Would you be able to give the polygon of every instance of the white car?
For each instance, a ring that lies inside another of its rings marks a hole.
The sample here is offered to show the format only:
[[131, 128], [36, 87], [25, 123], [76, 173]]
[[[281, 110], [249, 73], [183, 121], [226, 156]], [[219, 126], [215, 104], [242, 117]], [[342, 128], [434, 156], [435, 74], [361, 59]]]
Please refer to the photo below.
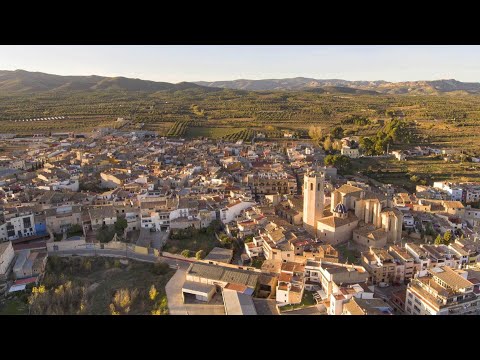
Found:
[[388, 283], [384, 282], [379, 282], [378, 286], [382, 288], [388, 287], [389, 285]]

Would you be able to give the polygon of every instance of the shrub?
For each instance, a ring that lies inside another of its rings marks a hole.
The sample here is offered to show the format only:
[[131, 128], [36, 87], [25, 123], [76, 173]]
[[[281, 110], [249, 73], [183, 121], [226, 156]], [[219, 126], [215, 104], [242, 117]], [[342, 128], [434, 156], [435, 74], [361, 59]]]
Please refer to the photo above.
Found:
[[202, 250], [198, 250], [200, 251], [197, 251], [195, 256], [197, 260], [203, 259], [205, 255], [204, 251]]
[[166, 274], [169, 270], [169, 266], [167, 263], [163, 262], [157, 262], [152, 265], [152, 272], [157, 275], [162, 275]]

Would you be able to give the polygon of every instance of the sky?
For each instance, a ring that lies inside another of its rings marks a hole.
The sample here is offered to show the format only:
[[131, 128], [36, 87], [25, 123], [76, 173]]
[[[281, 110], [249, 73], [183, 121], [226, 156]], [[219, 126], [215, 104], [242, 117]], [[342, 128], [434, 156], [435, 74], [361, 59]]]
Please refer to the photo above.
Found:
[[258, 79], [302, 77], [325, 79], [405, 81], [425, 80], [452, 79], [463, 81], [480, 82], [480, 46], [398, 45], [387, 46], [381, 45], [323, 45], [270, 46], [266, 45], [183, 45], [179, 46], [169, 45], [91, 45], [38, 45], [26, 46], [1, 45], [0, 50], [0, 70], [13, 70], [20, 69], [62, 75], [86, 75], [119, 76], [177, 83], [183, 81], [212, 81], [242, 79]]

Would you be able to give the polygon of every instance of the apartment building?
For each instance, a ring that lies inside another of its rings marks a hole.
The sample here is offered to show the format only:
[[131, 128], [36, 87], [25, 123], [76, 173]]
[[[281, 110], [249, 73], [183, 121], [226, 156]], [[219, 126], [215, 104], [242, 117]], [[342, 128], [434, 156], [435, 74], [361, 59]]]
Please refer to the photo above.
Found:
[[277, 193], [282, 194], [292, 194], [296, 193], [297, 189], [297, 185], [296, 178], [292, 175], [288, 173], [284, 172], [258, 172], [260, 173], [248, 174], [246, 178], [246, 182], [250, 187], [255, 195], [260, 194], [273, 194]]
[[468, 274], [465, 270], [455, 270], [447, 266], [440, 266], [429, 269], [424, 275], [413, 279], [407, 288], [407, 294], [405, 308], [406, 314], [419, 315], [475, 315], [480, 314], [480, 299], [478, 295], [479, 290], [474, 288], [474, 284], [466, 278]]
[[403, 274], [404, 281], [409, 281], [414, 275], [416, 269], [415, 266], [415, 260], [413, 256], [404, 248], [402, 248], [397, 245], [391, 245], [389, 248], [389, 252], [394, 258], [397, 263], [403, 265]]
[[377, 284], [381, 282], [390, 284], [394, 283], [401, 284], [404, 280], [404, 266], [396, 262], [394, 257], [389, 254], [387, 250], [376, 248], [370, 248], [369, 251], [363, 252], [361, 254], [361, 262], [370, 275], [370, 280], [373, 284]]
[[29, 236], [35, 235], [36, 233], [34, 215], [32, 211], [19, 209], [15, 209], [14, 211], [4, 211], [0, 216], [0, 241], [4, 241], [13, 240]]
[[[366, 283], [369, 277], [368, 273], [363, 266], [350, 265], [346, 264], [321, 261], [317, 269], [320, 275], [320, 280], [322, 289], [328, 298], [334, 290], [334, 287], [343, 285], [361, 283]], [[310, 275], [306, 275], [306, 279], [311, 281], [314, 279], [311, 275], [314, 268], [310, 268]]]

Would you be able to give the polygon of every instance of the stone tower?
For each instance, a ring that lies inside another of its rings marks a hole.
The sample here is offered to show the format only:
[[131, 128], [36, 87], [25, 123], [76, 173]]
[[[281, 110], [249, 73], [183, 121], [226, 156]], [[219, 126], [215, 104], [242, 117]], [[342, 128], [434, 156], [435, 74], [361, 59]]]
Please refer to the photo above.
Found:
[[313, 235], [315, 235], [317, 226], [317, 221], [323, 217], [324, 205], [324, 186], [325, 174], [322, 172], [313, 171], [305, 174], [304, 178], [303, 193], [303, 225], [306, 230]]

